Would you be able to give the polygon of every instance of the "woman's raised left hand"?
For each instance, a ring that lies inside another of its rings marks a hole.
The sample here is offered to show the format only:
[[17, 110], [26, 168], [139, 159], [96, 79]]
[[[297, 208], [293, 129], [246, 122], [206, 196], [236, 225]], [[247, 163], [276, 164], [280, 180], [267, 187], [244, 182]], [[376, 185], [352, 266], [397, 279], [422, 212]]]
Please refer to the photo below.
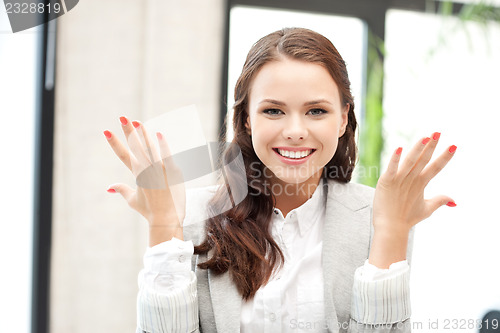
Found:
[[436, 132], [430, 137], [423, 138], [417, 142], [407, 156], [400, 165], [402, 148], [398, 148], [393, 154], [386, 171], [379, 179], [376, 188], [373, 207], [374, 238], [370, 254], [369, 262], [377, 266], [384, 266], [388, 267], [391, 263], [405, 259], [408, 234], [411, 228], [421, 221], [427, 218], [442, 205], [457, 206], [451, 197], [444, 195], [440, 195], [430, 199], [424, 199], [424, 190], [427, 185], [446, 165], [454, 155], [457, 146], [449, 146], [442, 154], [431, 163], [429, 163], [440, 137], [440, 133]]

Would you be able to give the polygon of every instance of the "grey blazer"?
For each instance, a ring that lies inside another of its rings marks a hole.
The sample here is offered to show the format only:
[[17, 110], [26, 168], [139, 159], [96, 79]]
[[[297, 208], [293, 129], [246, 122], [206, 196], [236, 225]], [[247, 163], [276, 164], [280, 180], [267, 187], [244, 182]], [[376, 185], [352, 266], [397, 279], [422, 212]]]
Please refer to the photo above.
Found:
[[[324, 184], [327, 197], [322, 256], [324, 284], [324, 291], [325, 313], [329, 332], [383, 332], [388, 331], [408, 332], [408, 328], [385, 327], [384, 329], [368, 325], [351, 325], [346, 330], [347, 324], [354, 322], [350, 317], [351, 297], [355, 270], [363, 265], [369, 254], [371, 239], [373, 234], [372, 219], [373, 188], [353, 183], [343, 184], [333, 180], [328, 180]], [[216, 276], [208, 270], [197, 269], [196, 264], [206, 260], [207, 255], [193, 257], [193, 266], [197, 279], [197, 289], [200, 325], [199, 331], [205, 333], [232, 333], [240, 331], [240, 316], [242, 300], [228, 273]], [[204, 227], [203, 223], [184, 225], [184, 240], [193, 240], [193, 244], [199, 244], [204, 236]], [[204, 198], [192, 201], [188, 206], [191, 210], [193, 204], [201, 209], [206, 206], [206, 199], [210, 197], [205, 194]], [[409, 262], [411, 252], [413, 231], [410, 235], [407, 257]]]

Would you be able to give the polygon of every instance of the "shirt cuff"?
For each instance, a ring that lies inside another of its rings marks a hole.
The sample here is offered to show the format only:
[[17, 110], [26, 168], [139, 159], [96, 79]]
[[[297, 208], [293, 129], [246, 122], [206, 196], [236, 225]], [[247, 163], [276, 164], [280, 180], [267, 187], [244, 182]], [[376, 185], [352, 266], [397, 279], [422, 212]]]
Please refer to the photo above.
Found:
[[189, 283], [191, 276], [191, 260], [193, 255], [194, 249], [192, 241], [183, 241], [174, 237], [169, 241], [164, 242], [147, 249], [144, 258], [144, 268], [139, 275], [139, 286], [143, 283], [149, 288], [158, 293], [167, 293], [177, 288], [182, 287]]
[[189, 272], [190, 276], [188, 280], [184, 286], [169, 291], [164, 293], [158, 293], [154, 290], [149, 289], [147, 285], [141, 285], [137, 299], [137, 332], [198, 332], [199, 325], [197, 291], [197, 280], [194, 272]]
[[351, 309], [351, 317], [359, 323], [370, 324], [386, 324], [400, 322], [409, 318], [411, 314], [409, 284], [410, 271], [409, 266], [406, 260], [391, 264], [390, 269], [381, 269], [371, 264], [366, 260], [364, 266], [359, 267], [355, 272], [354, 279]]
[[369, 263], [369, 260], [367, 259], [360, 273], [360, 278], [364, 281], [376, 281], [390, 278], [394, 277], [403, 272], [409, 270], [409, 266], [406, 260], [401, 261], [391, 264], [388, 269], [383, 269]]

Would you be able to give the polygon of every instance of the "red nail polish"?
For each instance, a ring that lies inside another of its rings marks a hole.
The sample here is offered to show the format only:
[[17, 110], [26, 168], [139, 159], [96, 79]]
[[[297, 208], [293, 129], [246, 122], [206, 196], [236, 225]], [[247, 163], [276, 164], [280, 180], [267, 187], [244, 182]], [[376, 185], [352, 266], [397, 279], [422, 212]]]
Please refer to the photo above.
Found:
[[402, 151], [402, 149], [400, 146], [396, 151], [396, 155], [400, 155]]
[[106, 138], [109, 139], [110, 139], [112, 135], [111, 136], [111, 132], [107, 130], [106, 130], [103, 132]]
[[133, 126], [136, 128], [138, 128], [140, 125], [140, 123], [136, 121], [132, 121]]
[[440, 137], [441, 133], [437, 132], [436, 131], [433, 135], [433, 140], [437, 141]]
[[454, 154], [457, 148], [457, 146], [453, 145], [449, 147], [449, 152], [453, 154], [453, 152]]
[[127, 125], [128, 121], [127, 118], [122, 116], [121, 118], [120, 116], [120, 121], [122, 124], [123, 125]]
[[424, 144], [424, 145], [428, 143], [430, 140], [430, 138], [426, 137], [428, 138], [426, 138], [422, 140], [422, 144]]
[[113, 189], [111, 188], [107, 190], [107, 192], [111, 193], [115, 193], [117, 192]]
[[449, 201], [446, 205], [450, 207], [456, 207], [456, 203], [450, 201], [450, 203]]
[[163, 138], [162, 134], [159, 132], [156, 133], [158, 140], [162, 140]]

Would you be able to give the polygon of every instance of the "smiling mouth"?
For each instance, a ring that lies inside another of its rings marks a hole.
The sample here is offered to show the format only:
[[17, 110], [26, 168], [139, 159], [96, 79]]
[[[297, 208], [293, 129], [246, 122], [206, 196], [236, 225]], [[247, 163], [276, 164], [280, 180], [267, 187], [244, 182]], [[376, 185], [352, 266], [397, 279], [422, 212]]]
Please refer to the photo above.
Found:
[[281, 149], [275, 148], [273, 148], [274, 151], [280, 155], [286, 158], [297, 160], [300, 160], [305, 158], [310, 155], [316, 151], [316, 149], [311, 149], [300, 151], [289, 151]]

